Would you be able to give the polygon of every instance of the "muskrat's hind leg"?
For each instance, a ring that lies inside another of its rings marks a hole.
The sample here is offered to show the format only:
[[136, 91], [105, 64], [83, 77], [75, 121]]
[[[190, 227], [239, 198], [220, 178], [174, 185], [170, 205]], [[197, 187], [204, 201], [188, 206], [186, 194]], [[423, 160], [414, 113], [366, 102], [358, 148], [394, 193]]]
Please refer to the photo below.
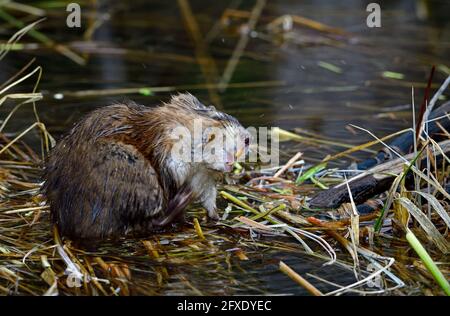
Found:
[[[133, 230], [133, 226], [142, 226], [146, 220], [150, 221], [161, 211], [163, 202], [163, 194], [155, 172], [149, 161], [132, 146], [118, 142], [101, 141], [103, 142], [87, 142], [69, 150], [65, 148], [50, 158], [49, 170], [46, 171], [45, 193], [50, 204], [52, 214], [62, 234], [74, 238], [88, 239], [113, 237]], [[65, 166], [55, 168], [52, 166]], [[59, 159], [64, 161], [53, 161]]]
[[192, 200], [193, 193], [191, 189], [188, 185], [183, 185], [171, 199], [168, 204], [167, 208], [161, 218], [153, 220], [153, 225], [162, 227], [167, 225], [175, 221], [179, 221], [184, 222], [185, 220], [185, 216], [184, 212], [185, 208], [189, 205]]

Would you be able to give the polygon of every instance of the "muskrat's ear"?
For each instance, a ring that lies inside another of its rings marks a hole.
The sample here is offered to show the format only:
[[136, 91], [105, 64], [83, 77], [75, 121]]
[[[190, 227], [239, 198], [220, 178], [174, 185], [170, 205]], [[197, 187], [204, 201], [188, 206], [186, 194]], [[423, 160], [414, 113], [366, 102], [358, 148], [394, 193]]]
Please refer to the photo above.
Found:
[[199, 101], [196, 97], [189, 93], [179, 93], [179, 94], [172, 96], [170, 103], [177, 106], [201, 111], [208, 110], [208, 108]]

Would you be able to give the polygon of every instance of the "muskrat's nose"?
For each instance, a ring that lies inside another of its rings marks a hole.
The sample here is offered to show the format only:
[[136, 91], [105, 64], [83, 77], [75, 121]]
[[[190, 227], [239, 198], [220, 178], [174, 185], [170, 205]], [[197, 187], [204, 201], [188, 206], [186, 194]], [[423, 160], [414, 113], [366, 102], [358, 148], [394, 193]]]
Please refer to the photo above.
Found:
[[234, 158], [233, 154], [228, 152], [225, 152], [225, 163], [229, 164], [233, 164], [235, 159]]

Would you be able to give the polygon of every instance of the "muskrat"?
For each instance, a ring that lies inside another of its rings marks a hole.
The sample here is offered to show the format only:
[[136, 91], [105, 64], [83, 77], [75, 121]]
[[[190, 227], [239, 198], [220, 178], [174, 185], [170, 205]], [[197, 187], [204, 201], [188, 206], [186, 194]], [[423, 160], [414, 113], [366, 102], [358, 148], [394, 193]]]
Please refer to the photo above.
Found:
[[[157, 230], [184, 217], [184, 209], [191, 203], [198, 202], [205, 208], [210, 219], [217, 220], [216, 203], [216, 182], [221, 174], [230, 170], [230, 166], [238, 159], [244, 157], [248, 151], [250, 135], [234, 117], [216, 110], [213, 106], [205, 106], [191, 94], [183, 93], [172, 97], [169, 102], [155, 107], [148, 107], [131, 102], [103, 107], [93, 111], [80, 120], [71, 130], [51, 151], [45, 165], [43, 192], [50, 207], [51, 217], [62, 235], [75, 239], [95, 240]], [[188, 144], [191, 152], [215, 141], [217, 132], [238, 141], [218, 152], [204, 153], [199, 159], [189, 160], [173, 151], [175, 144]], [[192, 134], [200, 121], [202, 128], [201, 139], [184, 137], [183, 133]], [[177, 136], [173, 136], [176, 129], [185, 131]]]

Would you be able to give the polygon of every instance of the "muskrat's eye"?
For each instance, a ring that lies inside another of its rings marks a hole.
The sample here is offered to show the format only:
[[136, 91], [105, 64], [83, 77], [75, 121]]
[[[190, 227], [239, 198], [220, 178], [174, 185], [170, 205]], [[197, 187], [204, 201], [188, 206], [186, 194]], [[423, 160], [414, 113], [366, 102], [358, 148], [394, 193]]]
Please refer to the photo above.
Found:
[[208, 143], [214, 140], [216, 136], [214, 135], [216, 134], [210, 134], [208, 138], [208, 142], [207, 140]]

